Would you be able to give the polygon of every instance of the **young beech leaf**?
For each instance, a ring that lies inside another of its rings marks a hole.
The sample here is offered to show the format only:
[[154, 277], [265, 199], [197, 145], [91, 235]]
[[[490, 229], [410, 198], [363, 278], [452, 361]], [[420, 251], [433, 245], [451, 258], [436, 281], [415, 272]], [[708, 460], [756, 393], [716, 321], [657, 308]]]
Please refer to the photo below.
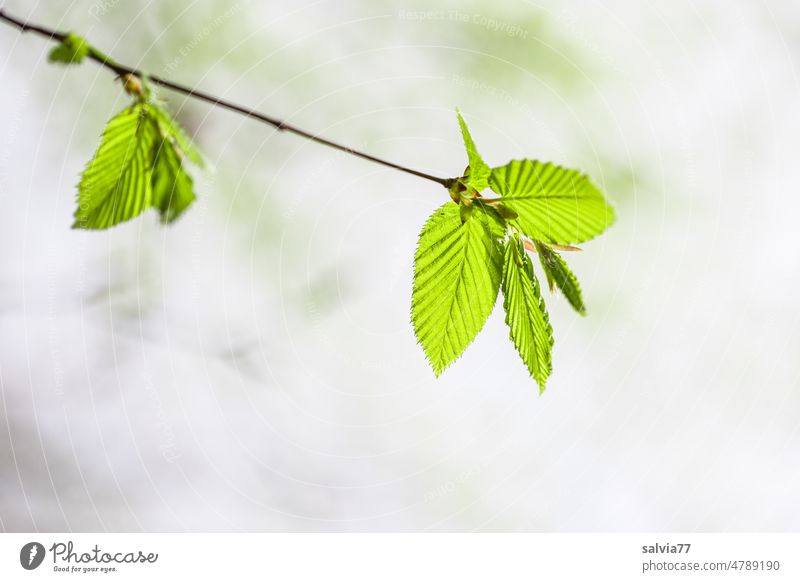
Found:
[[109, 121], [96, 154], [86, 167], [78, 187], [78, 207], [73, 228], [104, 229], [137, 216], [152, 204], [151, 168], [153, 147], [160, 141], [157, 127], [150, 120], [146, 104], [139, 102], [124, 110]]
[[614, 212], [601, 193], [586, 176], [577, 171], [562, 168], [553, 164], [529, 160], [515, 160], [504, 166], [492, 168], [488, 186], [501, 196], [500, 200], [518, 216], [514, 222], [524, 234], [531, 238], [551, 243], [566, 244], [583, 242], [600, 234], [614, 222]]
[[78, 187], [78, 207], [73, 228], [104, 229], [134, 218], [152, 206], [159, 211], [163, 223], [173, 222], [195, 199], [191, 178], [184, 168], [184, 156], [202, 163], [202, 159], [190, 141], [168, 114], [149, 101], [140, 100], [113, 118], [106, 127], [100, 146], [84, 172]]
[[149, 109], [163, 139], [155, 151], [153, 171], [153, 197], [154, 205], [159, 211], [163, 223], [171, 223], [181, 215], [196, 198], [193, 189], [193, 181], [184, 167], [184, 157], [201, 167], [205, 164], [199, 151], [175, 120], [163, 109], [151, 103]]
[[65, 38], [56, 46], [51, 50], [48, 56], [48, 61], [69, 64], [80, 64], [89, 53], [91, 47], [84, 38], [70, 32], [66, 34]]
[[532, 264], [518, 236], [512, 236], [506, 244], [503, 268], [503, 279], [502, 286], [506, 316], [506, 322], [510, 329], [510, 337], [531, 375], [539, 385], [541, 393], [544, 389], [546, 381], [551, 372], [551, 353], [553, 342], [552, 331], [544, 302], [541, 296], [538, 282], [533, 272]]
[[171, 223], [181, 215], [195, 199], [192, 180], [188, 173], [182, 168], [182, 161], [170, 138], [164, 138], [157, 150], [152, 176], [153, 204], [159, 211], [162, 223]]
[[150, 109], [159, 126], [162, 135], [171, 137], [174, 145], [179, 149], [182, 157], [185, 155], [190, 161], [199, 167], [204, 167], [204, 160], [198, 149], [176, 121], [163, 109], [151, 102]]
[[479, 192], [487, 187], [491, 169], [483, 160], [479, 154], [474, 143], [467, 126], [459, 110], [456, 110], [464, 144], [468, 156], [469, 170], [466, 181], [468, 185]]
[[412, 322], [416, 336], [437, 376], [450, 364], [459, 357], [480, 331], [493, 308], [498, 293], [502, 271], [502, 251], [500, 240], [504, 235], [503, 224], [493, 212], [481, 206], [474, 207], [468, 218], [462, 224], [459, 204], [448, 202], [433, 213], [422, 229], [415, 257], [415, 267], [412, 300]]
[[551, 292], [556, 285], [562, 292], [574, 309], [582, 315], [586, 315], [586, 310], [578, 280], [570, 270], [562, 257], [547, 245], [539, 241], [533, 241], [543, 269], [547, 278], [549, 287]]

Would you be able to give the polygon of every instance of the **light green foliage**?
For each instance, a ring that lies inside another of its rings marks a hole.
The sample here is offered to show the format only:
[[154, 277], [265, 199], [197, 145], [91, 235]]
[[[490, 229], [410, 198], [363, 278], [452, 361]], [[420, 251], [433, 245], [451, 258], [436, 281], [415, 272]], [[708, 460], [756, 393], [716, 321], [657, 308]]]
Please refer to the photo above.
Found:
[[532, 264], [519, 237], [515, 234], [509, 240], [506, 246], [503, 268], [503, 280], [502, 285], [506, 315], [506, 322], [510, 330], [510, 337], [531, 375], [539, 383], [540, 391], [544, 390], [546, 381], [552, 371], [551, 352], [553, 341], [552, 331], [544, 302], [541, 296], [539, 284], [534, 274]]
[[158, 134], [147, 113], [147, 106], [143, 103], [138, 103], [114, 117], [107, 125], [100, 145], [94, 157], [87, 166], [78, 185], [78, 208], [75, 214], [74, 228], [99, 229], [107, 228], [136, 216], [152, 205], [152, 188], [151, 184], [152, 152], [158, 139]]
[[[562, 258], [548, 244], [563, 245], [587, 240], [605, 230], [614, 220], [613, 210], [598, 189], [582, 174], [550, 164], [529, 160], [513, 161], [505, 166], [489, 169], [480, 157], [463, 117], [458, 112], [458, 119], [470, 165], [464, 176], [453, 181], [449, 191], [455, 203], [448, 203], [433, 214], [422, 231], [416, 257], [411, 319], [417, 336], [437, 376], [461, 354], [481, 329], [492, 308], [500, 285], [503, 291], [505, 313], [511, 339], [530, 373], [543, 391], [552, 368], [551, 357], [553, 338], [547, 312], [526, 246], [537, 252], [551, 291], [558, 286], [575, 310], [584, 315], [586, 311], [579, 283]], [[479, 192], [488, 185], [500, 198], [485, 198]]]
[[488, 187], [500, 195], [503, 203], [519, 215], [515, 221], [522, 233], [531, 238], [557, 244], [569, 244], [587, 241], [601, 233], [614, 222], [614, 210], [605, 200], [601, 192], [581, 172], [562, 168], [553, 164], [529, 160], [515, 160], [506, 165], [492, 169]]
[[582, 315], [586, 315], [586, 310], [578, 280], [568, 267], [566, 263], [560, 255], [548, 246], [540, 241], [534, 241], [537, 252], [543, 269], [547, 278], [549, 287], [551, 292], [556, 285], [562, 292], [574, 309]]
[[96, 154], [86, 167], [78, 187], [78, 206], [73, 227], [87, 229], [105, 229], [136, 217], [148, 208], [155, 207], [159, 212], [163, 223], [173, 222], [195, 199], [192, 180], [184, 166], [184, 157], [202, 164], [199, 153], [176, 123], [154, 103], [141, 99], [117, 115], [108, 123]]
[[[415, 334], [437, 376], [459, 357], [479, 333], [492, 310], [502, 287], [509, 334], [530, 374], [543, 390], [551, 371], [552, 330], [524, 237], [532, 240], [552, 290], [557, 285], [577, 312], [586, 313], [578, 281], [558, 254], [549, 246], [585, 241], [602, 232], [612, 223], [615, 215], [601, 193], [579, 172], [532, 160], [521, 160], [491, 169], [480, 156], [460, 111], [457, 116], [470, 165], [462, 177], [446, 181], [452, 200], [436, 210], [423, 227], [415, 256], [411, 317]], [[126, 90], [135, 97], [135, 102], [108, 122], [98, 149], [80, 179], [74, 228], [105, 229], [131, 219], [152, 207], [158, 211], [163, 223], [174, 222], [195, 200], [192, 180], [185, 167], [186, 160], [202, 166], [202, 156], [177, 123], [152, 100], [146, 81], [129, 75], [124, 80]], [[80, 62], [90, 50], [83, 39], [69, 36], [51, 55], [51, 61]], [[480, 192], [489, 187], [501, 196], [487, 199]]]
[[163, 138], [156, 152], [152, 175], [153, 205], [159, 210], [162, 223], [170, 223], [177, 219], [195, 199], [192, 180], [188, 173], [183, 169], [179, 151], [170, 138]]
[[48, 56], [48, 61], [66, 64], [78, 64], [82, 62], [90, 52], [90, 45], [84, 38], [70, 32], [66, 34], [65, 39], [52, 49]]
[[505, 233], [495, 213], [482, 207], [475, 207], [466, 221], [461, 221], [459, 205], [449, 202], [434, 212], [422, 229], [416, 254], [412, 303], [412, 322], [417, 338], [437, 376], [450, 364], [459, 357], [480, 331], [493, 308], [499, 290], [502, 267], [502, 249], [499, 242]]
[[487, 187], [491, 169], [483, 160], [478, 152], [471, 136], [468, 128], [459, 110], [456, 110], [464, 144], [468, 157], [469, 169], [466, 178], [466, 182], [470, 187], [479, 192]]
[[198, 149], [176, 121], [162, 108], [151, 105], [151, 112], [159, 125], [160, 131], [162, 135], [169, 136], [173, 144], [179, 151], [179, 155], [182, 153], [193, 163], [199, 167], [204, 167], [204, 160]]

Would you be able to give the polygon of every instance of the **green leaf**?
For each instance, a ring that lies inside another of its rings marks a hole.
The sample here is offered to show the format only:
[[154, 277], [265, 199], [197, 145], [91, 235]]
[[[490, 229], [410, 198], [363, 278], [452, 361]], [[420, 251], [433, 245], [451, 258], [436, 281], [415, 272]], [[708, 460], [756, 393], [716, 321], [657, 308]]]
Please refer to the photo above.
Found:
[[152, 188], [151, 183], [153, 147], [159, 140], [157, 128], [150, 120], [146, 104], [139, 102], [121, 112], [108, 123], [96, 154], [86, 167], [78, 187], [78, 208], [75, 214], [74, 228], [94, 229], [104, 229], [135, 217], [152, 205]]
[[61, 42], [51, 50], [48, 56], [48, 61], [52, 63], [77, 64], [81, 63], [88, 55], [91, 48], [89, 44], [84, 38], [69, 32]]
[[198, 167], [204, 167], [204, 161], [203, 157], [191, 139], [186, 134], [176, 120], [162, 108], [151, 102], [150, 106], [152, 113], [158, 124], [162, 135], [169, 136], [179, 151], [178, 153], [184, 155]]
[[120, 113], [108, 123], [96, 154], [83, 173], [78, 189], [78, 207], [73, 228], [105, 229], [136, 217], [152, 206], [158, 210], [163, 223], [170, 223], [177, 219], [195, 199], [192, 180], [184, 166], [185, 155], [202, 162], [200, 155], [176, 123], [162, 110], [150, 102], [139, 100], [134, 105]]
[[193, 189], [193, 181], [184, 166], [186, 158], [202, 168], [204, 161], [199, 151], [177, 122], [162, 108], [151, 102], [149, 108], [163, 140], [156, 149], [153, 176], [153, 195], [154, 205], [159, 209], [162, 222], [170, 223], [177, 219], [196, 198]]
[[506, 165], [492, 169], [489, 184], [490, 188], [501, 196], [502, 203], [518, 214], [516, 223], [521, 231], [530, 238], [557, 244], [569, 244], [583, 242], [600, 234], [614, 222], [614, 212], [601, 193], [586, 176], [577, 171], [562, 168], [553, 164], [529, 160], [515, 160]]
[[534, 244], [540, 259], [541, 264], [547, 278], [550, 290], [551, 292], [556, 285], [562, 292], [574, 309], [582, 315], [586, 315], [586, 310], [578, 280], [568, 267], [565, 261], [561, 256], [548, 246], [540, 241], [535, 240]]
[[544, 302], [541, 296], [538, 282], [533, 272], [532, 264], [518, 236], [513, 236], [506, 245], [503, 269], [503, 279], [502, 286], [506, 316], [506, 322], [510, 329], [510, 337], [527, 367], [531, 376], [538, 382], [541, 393], [552, 370], [552, 360], [551, 353], [553, 342], [552, 331]]
[[510, 221], [516, 219], [518, 216], [518, 214], [506, 206], [498, 200], [483, 200], [483, 203], [495, 209], [496, 212], [505, 220]]
[[156, 160], [153, 168], [152, 183], [154, 205], [159, 211], [163, 223], [171, 223], [181, 215], [195, 199], [192, 179], [182, 166], [182, 161], [172, 142], [166, 137], [156, 151]]
[[449, 202], [434, 212], [422, 229], [415, 257], [415, 268], [412, 301], [412, 321], [416, 336], [437, 376], [449, 365], [459, 357], [480, 331], [492, 310], [498, 294], [502, 270], [502, 252], [499, 240], [504, 236], [504, 228], [493, 213], [480, 206], [475, 207], [466, 221], [462, 225], [459, 205]]
[[468, 171], [465, 175], [467, 179], [466, 182], [472, 188], [479, 192], [485, 189], [488, 185], [488, 181], [491, 173], [491, 169], [483, 160], [479, 154], [465, 122], [459, 110], [457, 109], [457, 114], [460, 127], [465, 148], [467, 152], [469, 163]]

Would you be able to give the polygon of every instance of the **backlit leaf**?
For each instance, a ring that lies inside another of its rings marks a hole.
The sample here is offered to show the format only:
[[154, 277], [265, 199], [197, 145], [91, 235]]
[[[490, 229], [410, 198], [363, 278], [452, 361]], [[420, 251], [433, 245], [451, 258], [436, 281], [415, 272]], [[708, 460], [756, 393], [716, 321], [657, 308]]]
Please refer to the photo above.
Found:
[[529, 160], [515, 160], [506, 165], [492, 169], [489, 184], [490, 188], [501, 196], [502, 202], [519, 216], [514, 221], [524, 234], [533, 239], [559, 244], [569, 244], [583, 242], [601, 233], [614, 222], [614, 212], [601, 193], [586, 176], [574, 170], [565, 169], [553, 164]]
[[51, 50], [48, 56], [48, 61], [66, 64], [80, 64], [90, 51], [90, 46], [84, 38], [70, 32], [66, 34], [65, 38], [56, 46]]
[[416, 336], [437, 376], [450, 364], [459, 357], [479, 332], [492, 310], [498, 293], [502, 270], [502, 249], [499, 241], [504, 235], [503, 225], [491, 211], [480, 206], [475, 207], [463, 224], [459, 205], [449, 202], [434, 212], [422, 229], [416, 254], [412, 306], [412, 321]]
[[166, 136], [170, 136], [174, 144], [190, 161], [199, 167], [204, 167], [204, 159], [198, 149], [174, 118], [161, 107], [151, 103], [150, 107], [151, 111], [159, 126], [162, 135]]
[[153, 200], [154, 205], [159, 211], [163, 223], [170, 223], [179, 217], [195, 199], [192, 179], [182, 166], [182, 161], [172, 142], [168, 139], [164, 139], [156, 153], [156, 159], [152, 176]]
[[551, 372], [551, 353], [553, 342], [552, 331], [544, 302], [541, 296], [539, 285], [533, 271], [532, 264], [518, 236], [513, 236], [506, 245], [503, 267], [503, 277], [502, 286], [506, 316], [506, 322], [510, 330], [510, 338], [516, 347], [530, 374], [539, 384], [540, 392], [544, 390], [546, 381]]
[[539, 256], [542, 267], [546, 275], [551, 292], [556, 285], [562, 292], [574, 309], [582, 315], [586, 315], [586, 310], [578, 280], [568, 267], [566, 263], [562, 257], [552, 249], [545, 244], [538, 241], [534, 241], [537, 252]]
[[108, 124], [104, 132], [101, 143], [94, 157], [87, 166], [78, 185], [78, 207], [73, 228], [96, 229], [105, 229], [135, 217], [152, 205], [151, 171], [153, 159], [153, 147], [159, 140], [157, 128], [149, 119], [146, 103], [137, 103], [115, 116]]
[[457, 114], [464, 144], [468, 157], [469, 169], [467, 179], [467, 184], [479, 192], [487, 187], [491, 169], [483, 160], [478, 152], [465, 121], [460, 113], [457, 109]]
[[187, 158], [202, 163], [202, 158], [190, 140], [168, 114], [151, 102], [141, 99], [113, 118], [107, 125], [99, 148], [83, 174], [78, 189], [78, 206], [73, 227], [88, 229], [105, 229], [136, 217], [148, 208], [153, 207], [159, 211], [163, 223], [171, 223], [195, 200], [192, 180], [185, 167]]

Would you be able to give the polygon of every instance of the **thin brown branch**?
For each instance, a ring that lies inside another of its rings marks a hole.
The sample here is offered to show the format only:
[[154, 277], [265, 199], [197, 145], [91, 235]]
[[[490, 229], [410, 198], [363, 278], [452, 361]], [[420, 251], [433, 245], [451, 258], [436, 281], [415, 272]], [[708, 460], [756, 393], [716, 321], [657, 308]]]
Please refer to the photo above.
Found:
[[[456, 179], [438, 177], [398, 164], [386, 160], [333, 141], [290, 124], [277, 118], [266, 115], [255, 110], [215, 96], [200, 90], [183, 85], [155, 75], [148, 75], [137, 69], [118, 63], [92, 47], [87, 57], [118, 75], [132, 75], [145, 78], [154, 84], [205, 102], [237, 113], [271, 126], [280, 131], [285, 131], [354, 156], [434, 182], [449, 188]], [[62, 42], [66, 37], [66, 33], [50, 29], [40, 25], [30, 23], [10, 15], [0, 8], [0, 19], [24, 32], [34, 33], [53, 41]]]

